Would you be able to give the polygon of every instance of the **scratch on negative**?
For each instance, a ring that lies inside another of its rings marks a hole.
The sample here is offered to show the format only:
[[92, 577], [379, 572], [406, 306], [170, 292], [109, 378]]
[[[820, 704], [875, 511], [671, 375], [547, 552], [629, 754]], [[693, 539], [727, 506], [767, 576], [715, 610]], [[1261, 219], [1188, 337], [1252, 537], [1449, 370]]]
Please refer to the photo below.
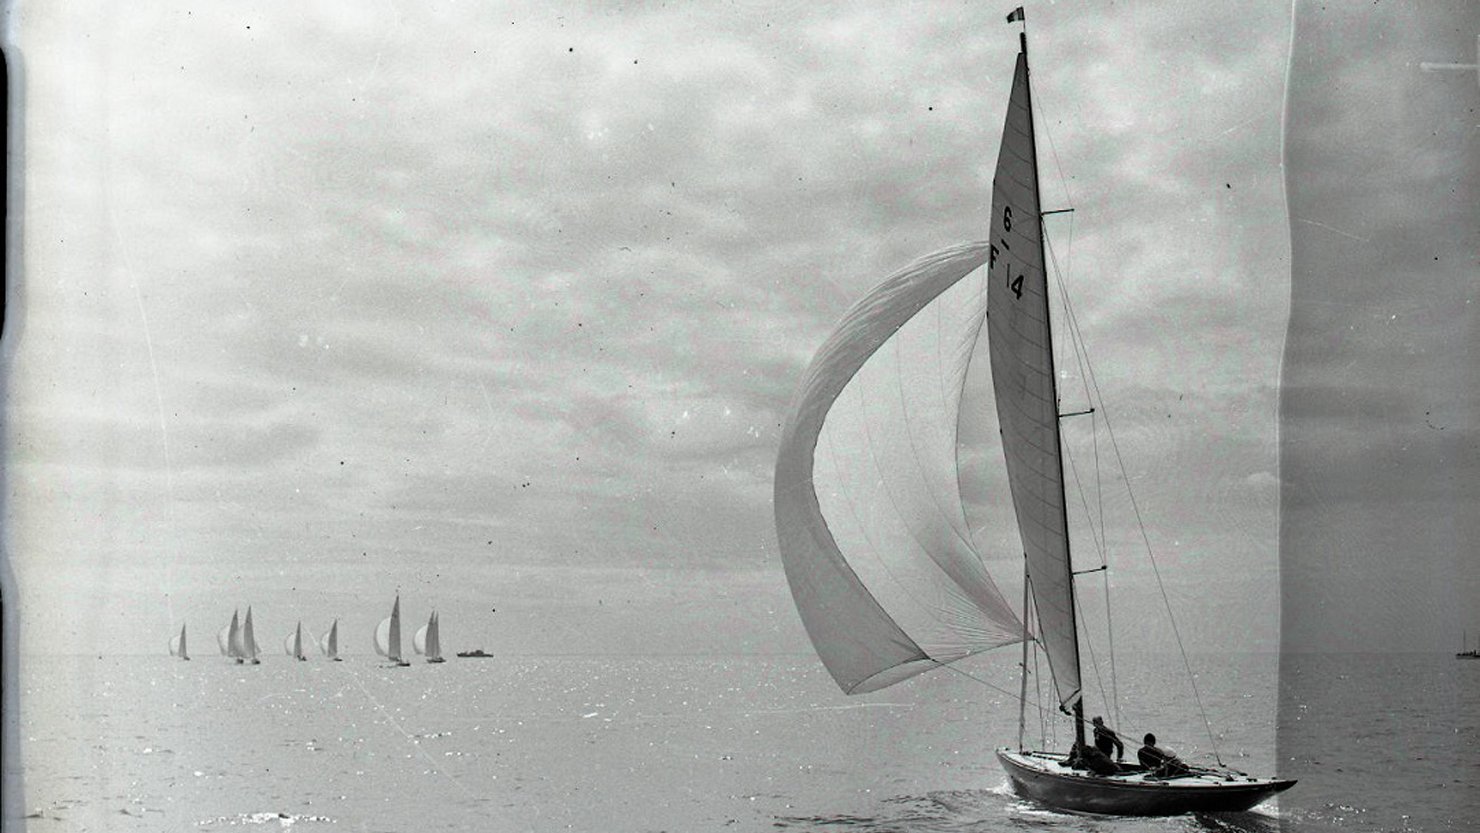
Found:
[[1293, 222], [1308, 224], [1323, 228], [1348, 238], [1364, 242], [1371, 242], [1369, 238], [1359, 236], [1320, 222], [1312, 220], [1300, 218], [1293, 218]]
[[[165, 466], [167, 497], [167, 510], [172, 534], [174, 530], [174, 508], [173, 473], [165, 408], [164, 408], [159, 374], [146, 307], [133, 265], [115, 213], [110, 208], [113, 235], [118, 244], [125, 270], [135, 297], [141, 321], [146, 349], [148, 355], [160, 429], [162, 448]], [[171, 591], [174, 587], [174, 571], [179, 554], [179, 548], [175, 548], [168, 566], [166, 586], [167, 611], [172, 624], [174, 619]]]

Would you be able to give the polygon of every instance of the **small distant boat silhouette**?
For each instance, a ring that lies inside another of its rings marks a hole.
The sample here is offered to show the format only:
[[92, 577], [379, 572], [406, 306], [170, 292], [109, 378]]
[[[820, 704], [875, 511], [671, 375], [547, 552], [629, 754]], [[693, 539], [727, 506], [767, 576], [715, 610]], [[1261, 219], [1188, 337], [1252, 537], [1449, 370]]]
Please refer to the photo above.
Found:
[[474, 650], [456, 652], [456, 656], [460, 658], [490, 658], [494, 656], [480, 649], [472, 649]]
[[1480, 659], [1480, 647], [1473, 649], [1468, 649], [1467, 630], [1462, 637], [1462, 651], [1454, 655], [1459, 659]]

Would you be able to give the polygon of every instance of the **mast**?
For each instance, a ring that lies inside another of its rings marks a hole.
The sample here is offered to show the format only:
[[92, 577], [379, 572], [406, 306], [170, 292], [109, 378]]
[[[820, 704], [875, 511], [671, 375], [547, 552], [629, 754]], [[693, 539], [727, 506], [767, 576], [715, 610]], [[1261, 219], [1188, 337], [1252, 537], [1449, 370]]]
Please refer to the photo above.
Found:
[[[1067, 512], [1067, 501], [1064, 487], [1061, 432], [1055, 426], [1054, 437], [1060, 448], [1057, 463], [1059, 469], [1058, 486], [1060, 507], [1064, 533], [1066, 568], [1069, 574], [1067, 589], [1069, 602], [1068, 617], [1076, 645], [1078, 640], [1077, 606]], [[1025, 96], [1029, 129], [1028, 136], [1032, 156], [1035, 193], [1041, 194], [1036, 143], [1036, 127], [1033, 115], [1031, 84], [1031, 71], [1029, 67], [1025, 17], [1019, 9], [1015, 14], [1018, 20], [1024, 24], [1020, 35], [1020, 46], [1026, 72]], [[1053, 403], [1057, 408], [1058, 398], [1057, 374], [1052, 347], [1051, 305], [1047, 303], [1047, 276], [1048, 264], [1043, 242], [1041, 197], [1038, 221], [1040, 229], [1038, 237], [1039, 261], [1043, 266], [1045, 276], [1044, 315], [1045, 337], [1050, 346], [1047, 352], [1049, 382]], [[1085, 741], [1083, 706], [1083, 683], [1073, 706], [1076, 743], [1083, 746]], [[1074, 654], [1076, 677], [1081, 678], [1079, 653], [1076, 647]]]
[[1018, 747], [1020, 751], [1024, 749], [1024, 740], [1026, 724], [1026, 703], [1030, 633], [1028, 624], [1029, 620], [1030, 584], [1027, 558], [1025, 553], [1024, 560], [1022, 621], [1023, 623], [1020, 690], [1019, 699], [1019, 720]]

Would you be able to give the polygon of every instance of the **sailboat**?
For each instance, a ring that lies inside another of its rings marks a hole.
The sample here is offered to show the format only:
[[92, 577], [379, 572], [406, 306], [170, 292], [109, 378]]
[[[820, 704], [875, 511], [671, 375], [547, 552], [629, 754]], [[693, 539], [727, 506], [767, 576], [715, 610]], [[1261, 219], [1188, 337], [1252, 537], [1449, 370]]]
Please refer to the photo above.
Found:
[[169, 645], [169, 651], [172, 656], [176, 656], [186, 661], [190, 660], [187, 649], [186, 626], [182, 623], [181, 631], [178, 636], [171, 638]]
[[397, 667], [406, 667], [411, 664], [402, 658], [401, 647], [399, 595], [397, 595], [390, 615], [379, 622], [374, 634], [374, 646], [377, 654], [388, 658]]
[[419, 628], [413, 637], [413, 650], [419, 655], [426, 655], [428, 663], [440, 663], [445, 661], [441, 654], [440, 649], [439, 618], [437, 612], [433, 611], [426, 625]]
[[[849, 310], [809, 365], [783, 432], [774, 481], [774, 509], [782, 560], [796, 606], [821, 661], [846, 694], [869, 693], [993, 648], [1033, 641], [1046, 653], [1059, 709], [1073, 718], [1077, 746], [1085, 737], [1073, 565], [1070, 558], [1058, 400], [1051, 333], [1025, 31], [1020, 43], [993, 187], [989, 241], [951, 247], [927, 256], [885, 279]], [[1003, 747], [996, 754], [1017, 793], [1052, 808], [1105, 814], [1150, 815], [1243, 810], [1293, 785], [1294, 781], [1254, 778], [1226, 769], [1196, 769], [1186, 776], [1165, 777], [1143, 766], [1121, 765], [1114, 775], [1098, 775], [1065, 764], [1065, 755], [1026, 749], [1020, 736], [1017, 748]], [[992, 581], [966, 518], [958, 440], [968, 375], [983, 326], [1014, 521], [1024, 554], [1025, 596], [1021, 618]], [[1037, 633], [1029, 630], [1029, 590]], [[1007, 19], [1022, 21], [1021, 8]]]
[[242, 631], [239, 621], [238, 611], [234, 610], [231, 620], [227, 628], [226, 643], [226, 655], [235, 660], [236, 664], [241, 664], [245, 661], [246, 653], [242, 637]]
[[301, 621], [299, 621], [294, 631], [290, 633], [285, 637], [284, 644], [285, 653], [290, 656], [301, 661], [307, 660], [303, 650], [302, 628]]
[[249, 605], [241, 630], [241, 653], [238, 661], [245, 660], [254, 665], [259, 664], [260, 645], [255, 639], [252, 613], [252, 609]]
[[338, 654], [337, 618], [331, 623], [331, 628], [323, 635], [319, 641], [320, 650], [332, 661], [342, 661]]
[[1475, 649], [1468, 648], [1467, 630], [1462, 634], [1462, 651], [1456, 654], [1456, 658], [1463, 659], [1480, 659], [1480, 646]]

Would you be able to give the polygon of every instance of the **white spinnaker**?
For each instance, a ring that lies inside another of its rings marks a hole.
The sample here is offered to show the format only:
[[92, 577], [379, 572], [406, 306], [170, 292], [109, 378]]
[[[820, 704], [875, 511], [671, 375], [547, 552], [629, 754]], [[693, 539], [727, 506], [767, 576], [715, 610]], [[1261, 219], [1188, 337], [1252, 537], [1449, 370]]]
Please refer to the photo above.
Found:
[[795, 602], [820, 657], [844, 692], [870, 692], [964, 656], [1021, 640], [1024, 627], [989, 576], [968, 530], [958, 485], [957, 428], [962, 390], [985, 312], [986, 244], [976, 243], [936, 252], [892, 275], [863, 298], [845, 316], [810, 364], [782, 438], [775, 479], [775, 510], [780, 549]]
[[391, 617], [386, 617], [379, 622], [374, 633], [374, 649], [379, 656], [385, 657], [389, 657], [389, 638], [391, 621]]

